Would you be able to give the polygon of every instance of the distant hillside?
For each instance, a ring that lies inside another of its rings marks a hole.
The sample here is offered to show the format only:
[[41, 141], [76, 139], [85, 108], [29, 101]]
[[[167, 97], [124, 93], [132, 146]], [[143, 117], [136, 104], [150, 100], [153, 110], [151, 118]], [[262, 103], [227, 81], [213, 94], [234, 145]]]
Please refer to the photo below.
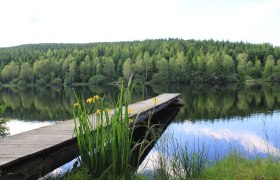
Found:
[[135, 79], [145, 82], [148, 81], [155, 83], [204, 82], [213, 82], [242, 81], [254, 79], [260, 79], [270, 81], [280, 81], [280, 47], [275, 47], [267, 43], [261, 44], [254, 44], [239, 42], [218, 41], [208, 40], [201, 41], [176, 39], [161, 39], [159, 40], [152, 40], [125, 42], [92, 43], [86, 44], [30, 44], [4, 48], [0, 48], [0, 60], [1, 82], [22, 85], [32, 83], [42, 85], [47, 84], [102, 83], [124, 79], [127, 79], [132, 73]]

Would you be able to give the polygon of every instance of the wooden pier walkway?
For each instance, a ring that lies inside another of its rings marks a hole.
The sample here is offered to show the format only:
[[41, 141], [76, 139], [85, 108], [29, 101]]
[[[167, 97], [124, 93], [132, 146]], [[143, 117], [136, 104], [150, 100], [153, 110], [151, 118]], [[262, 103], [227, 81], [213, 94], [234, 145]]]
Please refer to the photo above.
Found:
[[[78, 154], [78, 150], [75, 137], [73, 137], [74, 124], [74, 120], [68, 120], [63, 122], [29, 131], [8, 137], [0, 139], [0, 179], [32, 179], [37, 178], [74, 159]], [[134, 117], [137, 116], [137, 121], [141, 121], [148, 118], [152, 113], [156, 113], [169, 105], [178, 99], [179, 94], [162, 94], [157, 97], [129, 105], [129, 109], [132, 109], [130, 117]]]

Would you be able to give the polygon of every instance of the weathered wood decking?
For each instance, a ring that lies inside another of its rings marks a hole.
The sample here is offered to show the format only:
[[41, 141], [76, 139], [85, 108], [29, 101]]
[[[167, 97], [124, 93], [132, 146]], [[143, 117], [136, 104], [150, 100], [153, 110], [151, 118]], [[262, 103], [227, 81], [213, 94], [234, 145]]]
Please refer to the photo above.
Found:
[[[29, 131], [8, 137], [0, 139], [0, 179], [16, 179], [35, 178], [45, 174], [71, 160], [78, 155], [78, 151], [75, 138], [73, 136], [74, 124], [74, 120], [68, 120], [63, 122]], [[153, 98], [144, 101], [129, 105], [129, 107], [132, 111], [129, 117], [137, 116], [137, 122], [148, 118], [153, 113], [158, 112], [173, 102], [178, 98], [179, 94], [163, 94], [156, 97], [156, 104]]]

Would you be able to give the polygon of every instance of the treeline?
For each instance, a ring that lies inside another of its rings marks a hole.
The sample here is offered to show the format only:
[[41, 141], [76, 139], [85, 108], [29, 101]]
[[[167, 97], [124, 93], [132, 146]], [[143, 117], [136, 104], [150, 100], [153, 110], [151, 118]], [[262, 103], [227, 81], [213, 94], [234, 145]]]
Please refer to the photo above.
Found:
[[127, 42], [100, 43], [82, 44], [37, 44], [23, 45], [14, 47], [0, 48], [0, 59], [1, 83], [8, 83], [20, 84], [34, 83], [43, 85], [46, 84], [57, 84], [88, 83], [95, 84], [126, 79], [133, 73], [135, 79], [145, 82], [164, 83], [168, 82], [172, 83], [189, 82], [208, 82], [241, 81], [253, 79], [261, 79], [271, 81], [280, 81], [280, 47], [275, 47], [267, 43], [261, 44], [250, 44], [250, 43], [206, 40], [202, 41], [174, 39], [166, 40], [151, 40]]

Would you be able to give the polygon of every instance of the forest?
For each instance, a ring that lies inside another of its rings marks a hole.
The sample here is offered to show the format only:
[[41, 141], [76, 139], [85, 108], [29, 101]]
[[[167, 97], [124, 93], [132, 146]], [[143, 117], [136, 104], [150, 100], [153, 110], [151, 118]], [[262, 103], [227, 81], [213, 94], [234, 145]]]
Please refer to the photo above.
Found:
[[158, 83], [175, 83], [208, 82], [213, 83], [246, 81], [251, 80], [274, 81], [280, 81], [280, 48], [267, 43], [259, 44], [255, 44], [240, 42], [205, 40], [160, 39], [158, 40], [151, 40], [124, 42], [111, 42], [80, 44], [30, 44], [4, 48], [0, 48], [0, 58], [1, 84], [10, 84], [21, 85], [32, 84], [41, 85], [54, 84], [69, 84], [81, 83], [98, 84], [110, 82], [119, 82], [122, 80], [126, 80], [133, 74], [134, 79], [141, 82]]

